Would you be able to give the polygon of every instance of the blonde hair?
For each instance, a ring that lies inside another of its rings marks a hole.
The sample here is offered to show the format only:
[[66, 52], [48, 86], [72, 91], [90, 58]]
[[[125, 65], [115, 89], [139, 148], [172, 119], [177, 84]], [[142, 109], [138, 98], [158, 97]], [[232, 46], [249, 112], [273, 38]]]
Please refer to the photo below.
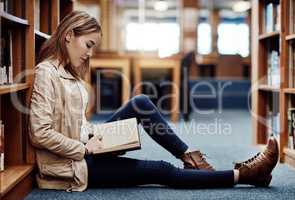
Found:
[[69, 32], [73, 31], [75, 36], [79, 36], [95, 32], [100, 33], [100, 37], [102, 36], [101, 27], [97, 20], [85, 12], [79, 11], [74, 11], [69, 14], [62, 20], [58, 26], [56, 31], [52, 35], [49, 40], [48, 40], [42, 45], [37, 62], [39, 63], [48, 58], [58, 59], [61, 65], [65, 66], [65, 70], [72, 74], [76, 79], [84, 78], [85, 75], [89, 68], [89, 60], [87, 60], [81, 68], [81, 71], [79, 72], [69, 63], [67, 63], [69, 56], [66, 47], [66, 36]]

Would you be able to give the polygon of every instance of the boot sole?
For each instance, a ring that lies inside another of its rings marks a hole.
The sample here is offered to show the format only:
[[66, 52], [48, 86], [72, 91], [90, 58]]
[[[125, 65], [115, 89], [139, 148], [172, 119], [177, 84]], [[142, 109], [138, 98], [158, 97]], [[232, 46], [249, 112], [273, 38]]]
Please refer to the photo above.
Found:
[[256, 187], [268, 187], [269, 186], [272, 179], [272, 175], [270, 174], [267, 178], [259, 180], [258, 181], [257, 185], [256, 183], [255, 186]]

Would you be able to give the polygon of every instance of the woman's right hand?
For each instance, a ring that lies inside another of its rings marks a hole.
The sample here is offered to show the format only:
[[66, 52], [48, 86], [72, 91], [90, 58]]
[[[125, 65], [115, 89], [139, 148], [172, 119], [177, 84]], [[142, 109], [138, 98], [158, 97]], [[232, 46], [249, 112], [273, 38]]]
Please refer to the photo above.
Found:
[[89, 139], [85, 146], [87, 150], [88, 155], [89, 154], [92, 154], [97, 151], [102, 149], [103, 147], [102, 136], [94, 136], [90, 139]]

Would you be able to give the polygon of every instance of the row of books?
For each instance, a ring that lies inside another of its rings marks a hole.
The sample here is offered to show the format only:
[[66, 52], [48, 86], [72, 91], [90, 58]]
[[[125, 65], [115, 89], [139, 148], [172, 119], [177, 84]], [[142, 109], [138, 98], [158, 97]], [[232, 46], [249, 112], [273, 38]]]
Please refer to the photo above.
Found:
[[289, 13], [289, 30], [290, 34], [295, 33], [295, 23], [294, 25], [295, 19], [295, 9], [294, 5], [295, 7], [295, 2], [292, 0], [288, 1], [290, 2], [289, 11], [290, 15]]
[[295, 108], [289, 108], [288, 111], [288, 115], [287, 113], [288, 117], [288, 148], [293, 149], [295, 149]]
[[[2, 12], [4, 11], [8, 13], [13, 14], [14, 1], [8, 0], [0, 0], [0, 12]], [[34, 18], [34, 22], [35, 28], [36, 30], [40, 30], [40, 0], [35, 0]]]
[[13, 7], [14, 1], [10, 0], [0, 0], [0, 12], [3, 12], [4, 11], [11, 14], [13, 13]]
[[267, 95], [266, 113], [266, 119], [267, 135], [268, 137], [273, 136], [279, 138], [280, 132], [280, 121], [279, 102], [279, 94], [277, 93], [271, 93]]
[[267, 132], [268, 137], [272, 136], [276, 136], [278, 138], [280, 134], [280, 113], [268, 112], [266, 116], [266, 120]]
[[289, 63], [288, 72], [288, 76], [289, 84], [288, 84], [290, 88], [291, 88], [295, 87], [295, 44], [292, 40], [289, 45], [290, 45], [289, 48], [290, 48], [289, 53], [289, 60], [288, 65]]
[[265, 11], [265, 33], [267, 33], [275, 31], [279, 31], [280, 29], [280, 4], [272, 2], [266, 4]]
[[0, 85], [8, 84], [12, 84], [13, 82], [13, 60], [12, 55], [13, 55], [12, 51], [13, 47], [12, 42], [12, 34], [11, 30], [4, 29], [1, 33], [0, 52]]
[[3, 171], [4, 171], [4, 125], [0, 119], [0, 172]]
[[280, 61], [279, 52], [274, 50], [272, 50], [272, 51], [268, 53], [267, 66], [267, 84], [271, 86], [278, 87], [280, 86]]

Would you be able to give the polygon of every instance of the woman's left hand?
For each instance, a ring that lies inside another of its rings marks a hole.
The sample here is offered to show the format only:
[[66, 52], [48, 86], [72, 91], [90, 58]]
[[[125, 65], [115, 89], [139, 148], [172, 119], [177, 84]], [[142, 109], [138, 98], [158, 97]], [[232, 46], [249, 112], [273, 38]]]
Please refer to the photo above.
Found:
[[88, 151], [88, 154], [93, 154], [93, 153], [98, 151], [102, 149], [103, 147], [102, 136], [94, 136], [90, 139], [89, 139], [85, 146]]

